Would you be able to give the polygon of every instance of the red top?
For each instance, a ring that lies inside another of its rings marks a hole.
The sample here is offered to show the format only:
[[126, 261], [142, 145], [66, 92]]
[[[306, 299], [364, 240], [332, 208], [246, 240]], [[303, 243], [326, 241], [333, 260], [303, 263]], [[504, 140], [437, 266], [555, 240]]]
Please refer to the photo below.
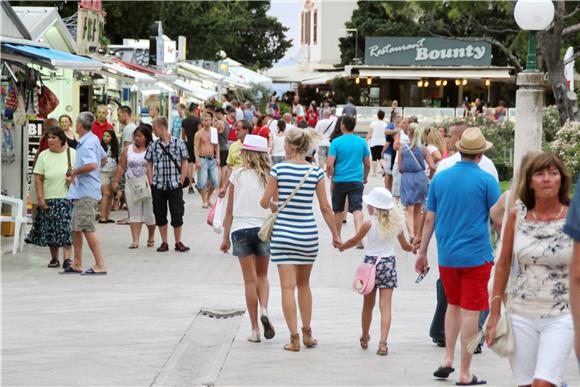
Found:
[[252, 134], [260, 136], [268, 140], [271, 132], [269, 128], [266, 126], [262, 127], [255, 127]]
[[234, 124], [234, 123], [233, 119], [230, 123], [230, 119], [225, 120], [227, 121], [231, 128], [230, 129], [227, 140], [229, 141], [233, 141], [234, 142], [238, 140], [237, 135]]
[[39, 143], [39, 147], [37, 153], [39, 154], [43, 151], [49, 148], [47, 138], [47, 136], [43, 136], [40, 141]]
[[105, 130], [109, 129], [114, 130], [114, 127], [110, 123], [106, 121], [102, 125], [98, 120], [93, 123], [92, 132], [101, 140]]
[[308, 109], [305, 115], [309, 127], [310, 127], [314, 128], [316, 125], [319, 118], [319, 114], [316, 110], [312, 110]]

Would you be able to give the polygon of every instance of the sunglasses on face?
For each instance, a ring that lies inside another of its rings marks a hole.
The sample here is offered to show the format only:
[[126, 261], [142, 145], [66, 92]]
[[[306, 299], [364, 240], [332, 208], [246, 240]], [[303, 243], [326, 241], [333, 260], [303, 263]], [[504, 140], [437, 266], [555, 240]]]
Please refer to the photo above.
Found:
[[429, 272], [430, 268], [428, 267], [425, 273], [420, 273], [415, 281], [415, 284], [417, 284], [421, 282], [426, 276]]

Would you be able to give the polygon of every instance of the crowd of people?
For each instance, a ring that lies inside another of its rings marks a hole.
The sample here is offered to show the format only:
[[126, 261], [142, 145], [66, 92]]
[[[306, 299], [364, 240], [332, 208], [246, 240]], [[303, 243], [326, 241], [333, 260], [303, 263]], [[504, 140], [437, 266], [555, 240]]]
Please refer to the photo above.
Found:
[[[462, 349], [458, 385], [476, 385], [486, 383], [471, 372], [472, 355], [467, 344], [483, 326], [487, 343], [492, 346], [503, 303], [511, 315], [515, 345], [510, 362], [517, 385], [560, 385], [574, 341], [573, 313], [576, 326], [576, 350], [580, 356], [580, 291], [580, 188], [570, 202], [571, 178], [560, 158], [549, 152], [527, 154], [508, 193], [500, 195], [497, 171], [485, 152], [493, 146], [477, 128], [458, 123], [449, 128], [420, 125], [415, 117], [399, 117], [395, 103], [389, 115], [381, 109], [368, 129], [366, 139], [355, 132], [357, 113], [351, 98], [340, 116], [328, 101], [304, 109], [297, 95], [293, 100], [293, 112], [282, 113], [274, 95], [263, 115], [248, 102], [224, 99], [221, 108], [178, 105], [172, 127], [157, 111], [150, 124], [132, 122], [130, 107], [122, 106], [117, 113], [122, 126], [117, 132], [107, 121], [101, 105], [95, 113], [81, 112], [75, 122], [77, 138], [71, 130], [73, 119], [68, 116], [44, 120], [44, 134], [34, 165], [35, 218], [26, 242], [49, 247], [51, 258], [48, 267], [60, 267], [59, 248], [63, 248], [63, 274], [103, 275], [108, 272], [95, 234], [96, 208], [100, 208], [100, 223], [110, 223], [109, 214], [117, 199], [126, 201], [131, 234], [130, 250], [139, 248], [142, 225], [147, 225], [147, 247], [154, 247], [156, 227], [162, 239], [157, 252], [168, 252], [168, 208], [177, 252], [190, 251], [182, 241], [185, 191], [202, 195], [202, 208], [211, 208], [218, 196], [227, 202], [220, 250], [238, 257], [244, 282], [245, 296], [252, 329], [248, 341], [256, 342], [276, 336], [268, 313], [269, 293], [268, 268], [270, 261], [278, 266], [282, 308], [290, 339], [283, 349], [294, 352], [318, 345], [311, 324], [313, 310], [310, 278], [319, 250], [319, 232], [313, 210], [315, 196], [334, 247], [341, 251], [354, 247], [364, 250], [363, 262], [376, 268], [375, 288], [363, 297], [360, 347], [369, 347], [371, 319], [378, 292], [381, 318], [377, 355], [387, 355], [393, 290], [397, 287], [396, 244], [417, 255], [415, 268], [421, 281], [429, 272], [428, 246], [435, 233], [438, 253], [437, 309], [429, 333], [436, 344], [446, 349], [443, 360], [433, 375], [444, 380], [454, 372], [454, 353], [458, 338]], [[384, 175], [384, 185], [363, 196], [370, 172]], [[95, 265], [84, 271], [82, 264], [83, 237], [94, 255]], [[343, 239], [342, 229], [347, 213], [353, 213], [355, 234]], [[495, 258], [490, 239], [490, 223], [501, 237]], [[264, 237], [262, 228], [275, 213], [270, 237]], [[494, 270], [493, 292], [488, 294], [488, 284]]]

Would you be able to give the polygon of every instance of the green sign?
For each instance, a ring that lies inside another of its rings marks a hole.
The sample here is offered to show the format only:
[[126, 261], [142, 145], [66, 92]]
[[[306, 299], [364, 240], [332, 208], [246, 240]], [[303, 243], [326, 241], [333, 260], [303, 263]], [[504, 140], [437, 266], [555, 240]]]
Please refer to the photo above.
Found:
[[491, 62], [491, 43], [479, 41], [438, 38], [408, 37], [366, 37], [365, 46], [365, 65], [397, 65], [420, 66], [489, 66]]

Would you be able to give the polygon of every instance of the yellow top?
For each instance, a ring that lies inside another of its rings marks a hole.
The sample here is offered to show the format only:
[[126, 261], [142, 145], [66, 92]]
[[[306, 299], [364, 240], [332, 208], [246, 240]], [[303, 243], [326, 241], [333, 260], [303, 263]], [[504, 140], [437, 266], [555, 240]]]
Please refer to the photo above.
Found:
[[242, 144], [241, 140], [237, 140], [237, 141], [230, 145], [229, 151], [227, 159], [227, 165], [231, 167], [233, 169], [239, 168], [243, 166], [243, 162], [241, 156], [241, 148]]

